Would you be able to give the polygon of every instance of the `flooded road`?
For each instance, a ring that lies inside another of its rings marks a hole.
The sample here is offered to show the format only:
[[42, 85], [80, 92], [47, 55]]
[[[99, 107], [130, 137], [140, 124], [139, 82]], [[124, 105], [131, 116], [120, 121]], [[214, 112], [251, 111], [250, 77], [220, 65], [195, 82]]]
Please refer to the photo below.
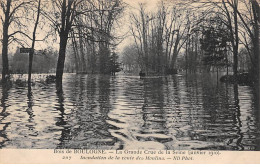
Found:
[[[115, 76], [101, 75], [86, 75], [64, 74], [63, 85], [63, 92], [57, 93], [55, 85], [38, 82], [32, 87], [32, 95], [27, 96], [27, 88], [15, 85], [8, 89], [0, 89], [1, 100], [0, 113], [0, 148], [74, 148], [97, 149], [178, 149], [187, 150], [194, 149], [207, 150], [260, 150], [260, 122], [258, 104], [255, 99], [253, 87], [245, 86], [237, 86], [217, 82], [215, 74], [196, 74], [155, 77], [149, 77], [142, 79], [137, 76], [131, 76], [119, 75]], [[34, 75], [35, 81], [38, 76]]]

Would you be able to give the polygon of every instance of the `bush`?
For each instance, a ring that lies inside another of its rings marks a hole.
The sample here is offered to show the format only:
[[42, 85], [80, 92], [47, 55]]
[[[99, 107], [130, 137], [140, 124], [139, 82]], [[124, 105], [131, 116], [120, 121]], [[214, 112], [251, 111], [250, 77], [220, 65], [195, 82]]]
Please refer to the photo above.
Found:
[[253, 84], [253, 80], [249, 73], [241, 73], [236, 76], [238, 77], [236, 77], [232, 75], [226, 75], [221, 77], [220, 80], [221, 82], [234, 84], [236, 83], [242, 85], [249, 85]]
[[46, 78], [46, 83], [55, 83], [56, 79], [56, 76], [52, 75], [48, 75]]

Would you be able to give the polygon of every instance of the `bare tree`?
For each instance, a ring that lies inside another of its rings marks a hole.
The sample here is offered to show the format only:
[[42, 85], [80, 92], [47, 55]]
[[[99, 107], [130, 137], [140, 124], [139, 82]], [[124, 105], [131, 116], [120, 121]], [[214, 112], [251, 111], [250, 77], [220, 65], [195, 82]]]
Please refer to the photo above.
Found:
[[64, 70], [64, 66], [66, 54], [66, 50], [67, 44], [69, 37], [69, 35], [73, 26], [75, 19], [81, 15], [83, 15], [88, 12], [89, 12], [88, 7], [87, 5], [83, 5], [87, 1], [81, 0], [62, 0], [60, 1], [52, 0], [52, 11], [49, 10], [51, 9], [46, 9], [46, 11], [44, 11], [44, 16], [51, 22], [53, 29], [57, 31], [59, 35], [60, 40], [59, 49], [59, 53], [56, 71], [56, 82], [57, 86], [63, 85], [62, 84], [62, 79]]
[[[255, 0], [251, 0], [247, 1], [243, 0], [242, 2], [244, 5], [246, 9], [247, 10], [238, 10], [237, 13], [242, 23], [242, 25], [246, 33], [243, 33], [242, 35], [244, 39], [244, 45], [248, 51], [249, 55], [251, 55], [251, 58], [253, 66], [252, 73], [255, 74], [259, 74], [259, 66], [260, 62], [259, 55], [259, 29], [260, 15], [259, 2]], [[250, 49], [250, 44], [246, 38], [247, 36], [249, 37], [252, 44], [252, 46]], [[254, 75], [256, 77], [254, 78], [257, 82], [259, 80], [260, 76]], [[253, 58], [252, 56], [253, 54]]]
[[139, 14], [137, 15], [133, 13], [131, 16], [131, 22], [132, 24], [131, 31], [134, 38], [139, 51], [138, 51], [141, 58], [141, 70], [148, 74], [149, 71], [148, 67], [149, 65], [149, 50], [148, 39], [149, 31], [151, 31], [150, 26], [151, 28], [152, 22], [150, 22], [154, 19], [153, 16], [148, 14], [145, 9], [145, 5], [141, 3], [139, 4], [139, 8], [138, 10]]
[[30, 3], [32, 2], [30, 1], [22, 1], [22, 2], [14, 0], [8, 0], [6, 1], [0, 1], [1, 13], [2, 13], [0, 17], [2, 25], [2, 39], [2, 63], [3, 67], [2, 72], [2, 80], [4, 81], [8, 78], [9, 72], [8, 50], [8, 46], [11, 41], [10, 40], [10, 39], [14, 39], [14, 35], [18, 33], [22, 33], [21, 31], [17, 31], [10, 34], [9, 33], [9, 28], [11, 24], [14, 24], [19, 22], [19, 18], [21, 18], [16, 14], [20, 11], [19, 10], [23, 8]]
[[29, 63], [28, 78], [28, 90], [30, 93], [31, 87], [31, 80], [32, 66], [33, 60], [34, 50], [36, 38], [36, 34], [37, 28], [39, 22], [41, 10], [41, 0], [38, 0], [37, 10], [37, 14], [35, 23], [32, 36], [32, 40], [31, 51], [29, 53]]
[[170, 73], [174, 73], [176, 66], [176, 61], [180, 51], [187, 39], [187, 35], [191, 28], [191, 24], [188, 18], [189, 13], [181, 6], [176, 5], [169, 7], [162, 1], [157, 7], [157, 12], [147, 12], [144, 4], [139, 4], [139, 13], [131, 13], [131, 25], [130, 27], [132, 35], [135, 41], [136, 47], [138, 48], [138, 52], [142, 62], [141, 65], [141, 70], [146, 72], [146, 73], [150, 72], [159, 74]]

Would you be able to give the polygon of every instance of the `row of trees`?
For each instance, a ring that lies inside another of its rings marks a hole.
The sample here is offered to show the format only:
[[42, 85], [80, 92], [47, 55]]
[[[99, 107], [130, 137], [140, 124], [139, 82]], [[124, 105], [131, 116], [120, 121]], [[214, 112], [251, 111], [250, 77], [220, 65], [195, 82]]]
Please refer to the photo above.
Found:
[[[134, 69], [138, 66], [143, 71], [147, 73], [165, 74], [176, 72], [176, 68], [186, 69], [194, 72], [200, 69], [204, 69], [209, 70], [213, 67], [217, 69], [226, 67], [227, 71], [231, 66], [234, 76], [238, 75], [239, 65], [250, 67], [249, 71], [254, 79], [258, 81], [259, 67], [259, 2], [255, 0], [201, 0], [196, 2], [192, 1], [179, 2], [175, 3], [171, 1], [163, 1], [157, 6], [157, 10], [148, 11], [144, 4], [140, 4], [137, 12], [131, 15], [131, 22], [130, 29], [134, 43], [124, 49], [122, 61], [128, 70]], [[250, 60], [249, 64], [243, 65], [249, 62], [244, 60]]]
[[95, 1], [89, 9], [96, 12], [87, 13], [88, 14], [78, 18], [75, 22], [76, 24], [75, 28], [72, 29], [72, 42], [74, 57], [76, 64], [76, 71], [86, 73], [100, 73], [105, 74], [113, 72], [112, 64], [111, 64], [115, 57], [114, 49], [117, 44], [117, 39], [115, 31], [118, 24], [118, 19], [120, 18], [124, 8], [124, 4], [117, 0], [110, 1]]
[[[0, 3], [1, 11], [2, 39], [2, 62], [3, 66], [2, 75], [2, 80], [4, 81], [8, 78], [9, 72], [8, 47], [13, 41], [24, 47], [28, 47], [33, 49], [29, 52], [29, 57], [30, 61], [29, 66], [29, 71], [32, 71], [32, 66], [35, 42], [40, 41], [36, 38], [39, 31], [39, 27], [42, 29], [40, 35], [43, 40], [50, 39], [51, 34], [54, 39], [58, 34], [59, 42], [59, 51], [56, 69], [56, 81], [59, 85], [62, 83], [67, 45], [69, 42], [72, 44], [74, 53], [76, 70], [78, 72], [89, 72], [106, 73], [118, 71], [118, 66], [114, 61], [116, 56], [112, 49], [116, 46], [117, 42], [115, 35], [115, 29], [118, 19], [122, 13], [125, 6], [120, 0], [53, 0], [49, 1], [33, 0], [26, 0], [22, 1], [16, 0], [1, 0]], [[49, 31], [42, 37], [46, 29]], [[32, 44], [28, 44], [29, 40]]]
[[227, 43], [226, 45], [230, 45], [227, 49], [225, 45], [225, 51], [229, 48], [232, 53], [233, 61], [233, 71], [235, 78], [238, 73], [239, 51], [239, 47], [245, 47], [251, 60], [251, 67], [250, 72], [256, 82], [259, 78], [259, 22], [260, 17], [259, 2], [256, 0], [223, 0], [219, 2], [209, 1], [211, 6], [212, 6], [211, 11], [206, 11], [209, 13], [215, 12], [214, 14], [217, 19], [216, 20], [226, 27], [228, 33], [226, 34], [227, 38], [222, 39], [222, 44], [223, 42]]
[[[183, 68], [187, 70], [194, 71], [202, 67], [208, 69], [212, 67], [226, 67], [233, 66], [232, 70], [235, 76], [237, 75], [239, 62], [239, 48], [244, 47], [250, 60], [250, 73], [255, 74], [259, 74], [259, 2], [255, 0], [205, 0], [180, 2], [167, 0], [160, 2], [156, 10], [149, 12], [144, 4], [139, 4], [138, 10], [130, 15], [130, 23], [129, 30], [132, 36], [134, 43], [130, 46], [126, 47], [123, 53], [123, 63], [130, 68], [134, 68], [138, 67], [147, 74], [170, 74], [175, 73], [180, 64], [175, 63], [181, 58]], [[2, 79], [5, 80], [9, 73], [8, 50], [8, 45], [13, 42], [32, 48], [29, 57], [29, 71], [32, 70], [33, 53], [37, 35], [37, 29], [42, 28], [49, 30], [43, 38], [49, 39], [50, 34], [54, 38], [56, 34], [59, 39], [59, 44], [58, 59], [56, 69], [56, 75], [57, 83], [61, 85], [63, 76], [67, 45], [70, 43], [71, 53], [74, 57], [75, 70], [79, 73], [109, 73], [121, 70], [117, 61], [117, 56], [114, 50], [121, 38], [116, 36], [119, 18], [121, 17], [126, 6], [121, 0], [53, 0], [49, 1], [33, 0], [26, 0], [22, 1], [16, 0], [0, 0], [1, 11], [2, 39], [2, 62], [3, 66], [2, 75]], [[253, 75], [254, 79], [258, 81], [259, 75]], [[28, 41], [33, 42], [28, 45]], [[136, 63], [131, 65], [131, 61]]]
[[[190, 30], [190, 22], [189, 18], [190, 12], [187, 10], [178, 6], [167, 7], [167, 5], [162, 1], [158, 6], [157, 12], [150, 12], [146, 11], [145, 5], [140, 3], [139, 8], [137, 13], [132, 13], [130, 17], [131, 25], [129, 27], [135, 43], [131, 46], [136, 48], [132, 51], [136, 51], [138, 56], [137, 61], [139, 62], [139, 66], [141, 70], [147, 73], [161, 73], [165, 74], [174, 72], [174, 70], [177, 57], [182, 47], [186, 41], [186, 37]], [[126, 48], [125, 53], [126, 53], [129, 48]]]

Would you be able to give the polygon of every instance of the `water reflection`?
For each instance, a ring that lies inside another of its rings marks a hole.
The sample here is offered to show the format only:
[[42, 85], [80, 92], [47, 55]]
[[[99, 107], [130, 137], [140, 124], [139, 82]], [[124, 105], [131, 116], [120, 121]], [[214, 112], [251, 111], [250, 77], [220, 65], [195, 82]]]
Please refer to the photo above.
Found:
[[1, 109], [0, 118], [0, 148], [4, 147], [4, 143], [9, 140], [8, 139], [8, 138], [6, 134], [7, 128], [11, 124], [10, 122], [6, 122], [5, 119], [7, 116], [8, 118], [9, 113], [6, 112], [8, 105], [7, 103], [8, 97], [9, 94], [8, 94], [10, 87], [7, 87], [9, 86], [3, 84], [2, 86], [2, 90], [1, 105], [2, 111]]
[[[257, 127], [260, 127], [260, 111], [259, 113], [260, 109], [260, 90], [259, 85], [255, 84], [257, 85], [254, 85], [252, 92], [253, 95], [252, 100], [252, 106], [255, 108], [254, 113], [254, 118], [248, 118], [248, 120], [253, 119], [255, 119], [255, 121], [257, 124], [256, 128]], [[259, 143], [260, 143], [260, 137], [259, 137], [257, 138], [256, 139], [256, 140], [254, 144], [256, 145], [255, 151], [256, 150], [260, 150], [260, 144], [256, 144]], [[255, 128], [256, 127], [251, 127], [248, 121], [247, 125], [249, 129]]]
[[216, 76], [211, 74], [194, 74], [141, 78], [134, 76], [85, 75], [64, 74], [63, 87], [58, 88], [53, 84], [40, 83], [27, 90], [23, 87], [1, 88], [2, 95], [1, 102], [0, 144], [1, 148], [76, 148], [99, 149], [191, 149], [222, 150], [260, 150], [259, 137], [259, 104], [253, 88], [246, 86], [231, 85], [216, 82]]
[[28, 87], [27, 101], [28, 109], [27, 107], [26, 111], [28, 115], [28, 123], [27, 125], [28, 131], [31, 131], [31, 134], [29, 135], [34, 136], [38, 136], [39, 133], [38, 132], [35, 127], [37, 126], [34, 119], [35, 115], [34, 116], [33, 105], [34, 107], [33, 92], [31, 91], [31, 87]]

